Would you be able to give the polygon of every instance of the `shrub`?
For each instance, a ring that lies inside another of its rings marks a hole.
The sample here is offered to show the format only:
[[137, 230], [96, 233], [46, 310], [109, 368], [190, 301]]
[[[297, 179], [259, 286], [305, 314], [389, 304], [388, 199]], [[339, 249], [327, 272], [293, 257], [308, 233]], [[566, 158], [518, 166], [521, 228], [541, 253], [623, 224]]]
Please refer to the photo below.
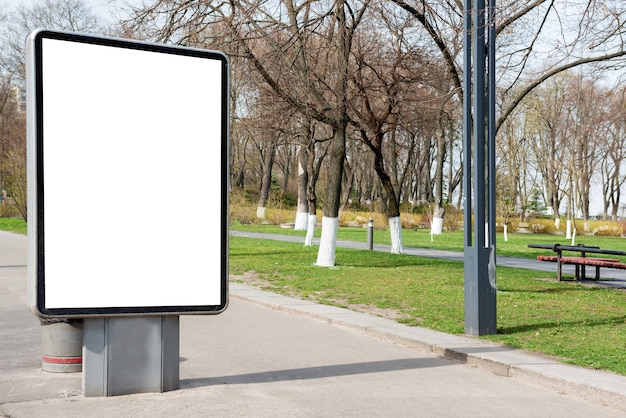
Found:
[[353, 226], [357, 224], [360, 226], [365, 226], [369, 223], [370, 216], [373, 221], [375, 229], [386, 229], [387, 225], [387, 219], [385, 215], [380, 213], [374, 212], [371, 213], [367, 211], [340, 211], [338, 220], [339, 226]]
[[419, 227], [420, 216], [410, 213], [401, 213], [400, 217], [401, 219], [402, 228], [405, 229], [413, 229]]
[[554, 223], [554, 219], [538, 218], [532, 218], [527, 220], [527, 223], [530, 224], [530, 230], [534, 233], [553, 234], [556, 230]]
[[624, 230], [624, 221], [619, 222], [615, 222], [606, 220], [599, 220], [595, 221], [589, 221], [589, 227], [593, 235], [606, 236], [621, 236]]
[[443, 226], [445, 230], [452, 231], [456, 231], [462, 226], [464, 217], [464, 212], [452, 206], [447, 206], [445, 209], [445, 213], [443, 219]]
[[256, 217], [255, 209], [251, 206], [247, 206], [235, 205], [231, 203], [229, 213], [231, 223], [235, 220], [242, 224], [253, 224]]
[[19, 217], [19, 213], [18, 209], [15, 205], [8, 203], [10, 204], [1, 205], [0, 208], [0, 217], [5, 218], [10, 218]]
[[294, 221], [295, 213], [294, 209], [269, 208], [266, 209], [266, 219], [264, 220], [271, 222], [272, 224], [279, 225], [285, 223]]

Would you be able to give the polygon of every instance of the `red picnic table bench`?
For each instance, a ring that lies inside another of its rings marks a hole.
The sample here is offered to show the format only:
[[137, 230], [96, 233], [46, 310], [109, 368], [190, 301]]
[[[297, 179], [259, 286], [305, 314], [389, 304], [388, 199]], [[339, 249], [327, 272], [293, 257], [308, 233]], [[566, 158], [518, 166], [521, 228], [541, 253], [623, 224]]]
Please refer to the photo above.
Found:
[[[600, 268], [604, 267], [609, 268], [626, 270], [626, 263], [621, 262], [620, 259], [599, 257], [595, 256], [587, 257], [587, 253], [603, 255], [626, 256], [626, 251], [605, 249], [595, 246], [587, 246], [580, 244], [575, 246], [571, 246], [556, 244], [552, 245], [546, 244], [528, 244], [529, 248], [551, 249], [557, 255], [541, 255], [536, 257], [538, 261], [557, 262], [557, 279], [562, 282], [562, 264], [569, 264], [575, 265], [575, 280], [586, 279], [585, 266], [595, 266], [596, 272], [594, 280], [600, 280]], [[580, 253], [580, 256], [562, 256], [563, 251]]]

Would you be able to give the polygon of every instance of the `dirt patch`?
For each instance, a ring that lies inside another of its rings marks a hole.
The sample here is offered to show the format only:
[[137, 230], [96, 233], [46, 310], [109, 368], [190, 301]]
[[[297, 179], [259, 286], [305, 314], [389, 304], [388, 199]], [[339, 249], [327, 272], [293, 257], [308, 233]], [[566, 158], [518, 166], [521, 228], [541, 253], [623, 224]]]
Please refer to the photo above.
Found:
[[271, 283], [269, 281], [259, 278], [258, 274], [254, 271], [250, 270], [245, 272], [241, 275], [230, 275], [230, 280], [247, 284], [251, 286], [264, 288], [267, 287], [271, 287]]
[[352, 304], [345, 300], [333, 300], [333, 302], [340, 306], [345, 306], [349, 309], [359, 312], [365, 313], [389, 319], [395, 320], [404, 319], [408, 319], [412, 317], [407, 314], [401, 313], [398, 309], [380, 308], [372, 305], [358, 304]]
[[[323, 299], [328, 305], [328, 302], [336, 306], [345, 307], [351, 310], [394, 320], [407, 319], [411, 319], [410, 315], [403, 313], [396, 309], [392, 309], [380, 308], [372, 305], [358, 304], [352, 304], [344, 299], [327, 298], [322, 293], [318, 293], [319, 299], [312, 294], [308, 299], [318, 303]], [[260, 278], [255, 271], [251, 270], [245, 272], [241, 275], [231, 275], [230, 280], [243, 283], [263, 290], [278, 292], [287, 296], [302, 299], [302, 296], [293, 291], [283, 288], [277, 289], [270, 281]]]

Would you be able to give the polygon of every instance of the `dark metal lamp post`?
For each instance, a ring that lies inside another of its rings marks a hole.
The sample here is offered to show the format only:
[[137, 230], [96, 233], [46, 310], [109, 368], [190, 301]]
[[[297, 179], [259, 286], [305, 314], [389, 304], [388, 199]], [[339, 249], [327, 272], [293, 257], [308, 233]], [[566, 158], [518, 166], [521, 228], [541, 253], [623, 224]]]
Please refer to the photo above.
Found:
[[474, 0], [465, 0], [464, 7], [464, 149], [464, 236], [465, 332], [474, 335], [497, 334], [496, 309], [495, 182], [495, 0]]

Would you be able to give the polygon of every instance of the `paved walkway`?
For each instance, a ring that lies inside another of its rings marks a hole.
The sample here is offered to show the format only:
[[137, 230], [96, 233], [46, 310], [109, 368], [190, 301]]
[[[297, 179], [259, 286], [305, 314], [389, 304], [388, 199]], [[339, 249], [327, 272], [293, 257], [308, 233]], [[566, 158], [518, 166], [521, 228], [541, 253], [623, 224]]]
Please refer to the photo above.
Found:
[[223, 314], [215, 316], [182, 316], [180, 326], [180, 390], [163, 393], [136, 394], [105, 398], [84, 398], [81, 393], [81, 373], [59, 374], [42, 372], [39, 320], [27, 310], [25, 282], [26, 239], [18, 235], [0, 232], [0, 417], [116, 417], [396, 417], [618, 417], [626, 415], [626, 377], [567, 365], [473, 338], [453, 336], [415, 327], [408, 327], [387, 319], [273, 294], [231, 282], [229, 307]]

